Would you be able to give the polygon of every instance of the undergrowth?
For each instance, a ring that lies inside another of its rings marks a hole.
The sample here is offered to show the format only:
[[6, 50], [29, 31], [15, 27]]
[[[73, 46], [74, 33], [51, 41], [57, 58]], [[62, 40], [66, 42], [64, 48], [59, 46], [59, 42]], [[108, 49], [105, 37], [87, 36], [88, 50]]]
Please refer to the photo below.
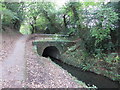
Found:
[[78, 49], [74, 51], [74, 50], [77, 46], [76, 45], [74, 46], [69, 47], [67, 51], [63, 54], [63, 57], [67, 59], [63, 59], [63, 61], [71, 65], [82, 68], [84, 70], [92, 71], [98, 74], [101, 74], [110, 78], [113, 80], [118, 81], [120, 80], [120, 76], [119, 72], [120, 74], [119, 68], [120, 70], [119, 62], [120, 64], [120, 56], [116, 53], [112, 53], [108, 54], [100, 53], [96, 55], [92, 56], [88, 55], [83, 49], [79, 48]]

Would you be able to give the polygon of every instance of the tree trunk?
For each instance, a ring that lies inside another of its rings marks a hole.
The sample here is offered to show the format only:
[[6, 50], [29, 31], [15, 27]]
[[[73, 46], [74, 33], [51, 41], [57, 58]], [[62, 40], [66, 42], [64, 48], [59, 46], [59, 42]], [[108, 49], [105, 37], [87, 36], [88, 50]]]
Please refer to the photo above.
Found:
[[66, 15], [65, 13], [63, 17], [65, 29], [67, 29], [67, 24], [66, 19]]
[[34, 25], [30, 23], [30, 24], [32, 28], [31, 32], [33, 35], [34, 31]]
[[36, 21], [37, 17], [38, 16], [33, 16], [34, 22], [34, 34], [37, 30]]
[[20, 28], [20, 26], [21, 22], [17, 19], [16, 18], [13, 22], [13, 27], [16, 31], [16, 29], [19, 30]]
[[[59, 31], [60, 31], [59, 28], [57, 28], [55, 24], [54, 24], [52, 20], [48, 15], [46, 11], [45, 10], [43, 11], [45, 16], [51, 24], [51, 27], [55, 27], [53, 28], [57, 31], [54, 32]], [[50, 31], [51, 31], [51, 30], [50, 29]]]

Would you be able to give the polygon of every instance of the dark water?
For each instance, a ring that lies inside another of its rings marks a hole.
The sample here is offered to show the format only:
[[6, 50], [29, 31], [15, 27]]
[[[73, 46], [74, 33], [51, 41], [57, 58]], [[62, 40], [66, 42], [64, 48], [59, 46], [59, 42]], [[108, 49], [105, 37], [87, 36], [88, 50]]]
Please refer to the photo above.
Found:
[[99, 75], [89, 71], [83, 71], [82, 69], [74, 67], [74, 66], [69, 65], [62, 62], [61, 61], [61, 60], [56, 59], [52, 57], [50, 57], [52, 61], [59, 65], [60, 66], [64, 69], [66, 70], [79, 80], [84, 82], [89, 86], [90, 86], [94, 85], [98, 87], [98, 89], [105, 88], [109, 88], [106, 90], [120, 90], [120, 84], [117, 82], [113, 81], [108, 78], [101, 75]]

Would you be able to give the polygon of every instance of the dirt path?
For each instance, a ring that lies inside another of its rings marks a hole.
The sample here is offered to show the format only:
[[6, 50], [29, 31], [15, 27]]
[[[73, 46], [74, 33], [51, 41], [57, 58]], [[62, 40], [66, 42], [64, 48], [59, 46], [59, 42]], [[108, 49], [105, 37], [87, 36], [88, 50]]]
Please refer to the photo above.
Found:
[[[73, 77], [65, 70], [63, 69], [59, 66], [54, 63], [49, 59], [48, 58], [40, 57], [37, 53], [35, 49], [33, 49], [32, 40], [28, 40], [26, 44], [27, 47], [26, 48], [25, 56], [26, 60], [26, 72], [27, 80], [26, 78], [27, 87], [32, 88], [82, 88], [84, 90], [83, 87], [86, 87], [86, 85], [81, 82], [77, 83], [79, 82]], [[42, 37], [40, 37], [40, 39], [45, 39]], [[82, 89], [78, 89], [80, 90]]]
[[22, 36], [16, 43], [14, 47], [14, 49], [12, 53], [3, 61], [2, 66], [2, 78], [3, 86], [1, 87], [22, 87], [24, 86], [23, 83], [25, 79], [25, 61], [24, 57], [25, 51], [25, 44], [27, 36]]
[[[0, 68], [3, 68], [1, 69], [0, 70], [0, 80], [2, 80], [2, 87], [5, 88], [20, 88], [24, 87], [31, 88], [81, 88], [85, 86], [79, 84], [75, 81], [73, 79], [67, 72], [55, 64], [50, 60], [49, 60], [46, 58], [40, 57], [34, 52], [32, 43], [31, 39], [29, 42], [27, 38], [29, 36], [21, 36], [17, 41], [14, 47], [13, 51], [10, 51], [13, 53], [8, 54], [8, 56], [4, 61], [0, 62], [1, 65], [2, 63], [2, 67], [0, 64]], [[0, 85], [1, 87], [1, 82]], [[26, 41], [27, 39], [27, 43]]]

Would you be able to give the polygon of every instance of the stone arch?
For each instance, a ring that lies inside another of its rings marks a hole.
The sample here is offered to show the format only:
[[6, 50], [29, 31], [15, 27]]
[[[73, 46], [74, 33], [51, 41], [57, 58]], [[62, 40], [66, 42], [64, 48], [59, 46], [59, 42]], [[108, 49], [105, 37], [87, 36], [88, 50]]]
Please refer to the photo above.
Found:
[[45, 57], [53, 57], [57, 59], [61, 58], [60, 57], [60, 53], [59, 49], [55, 46], [50, 46], [46, 47], [43, 51], [42, 56]]

